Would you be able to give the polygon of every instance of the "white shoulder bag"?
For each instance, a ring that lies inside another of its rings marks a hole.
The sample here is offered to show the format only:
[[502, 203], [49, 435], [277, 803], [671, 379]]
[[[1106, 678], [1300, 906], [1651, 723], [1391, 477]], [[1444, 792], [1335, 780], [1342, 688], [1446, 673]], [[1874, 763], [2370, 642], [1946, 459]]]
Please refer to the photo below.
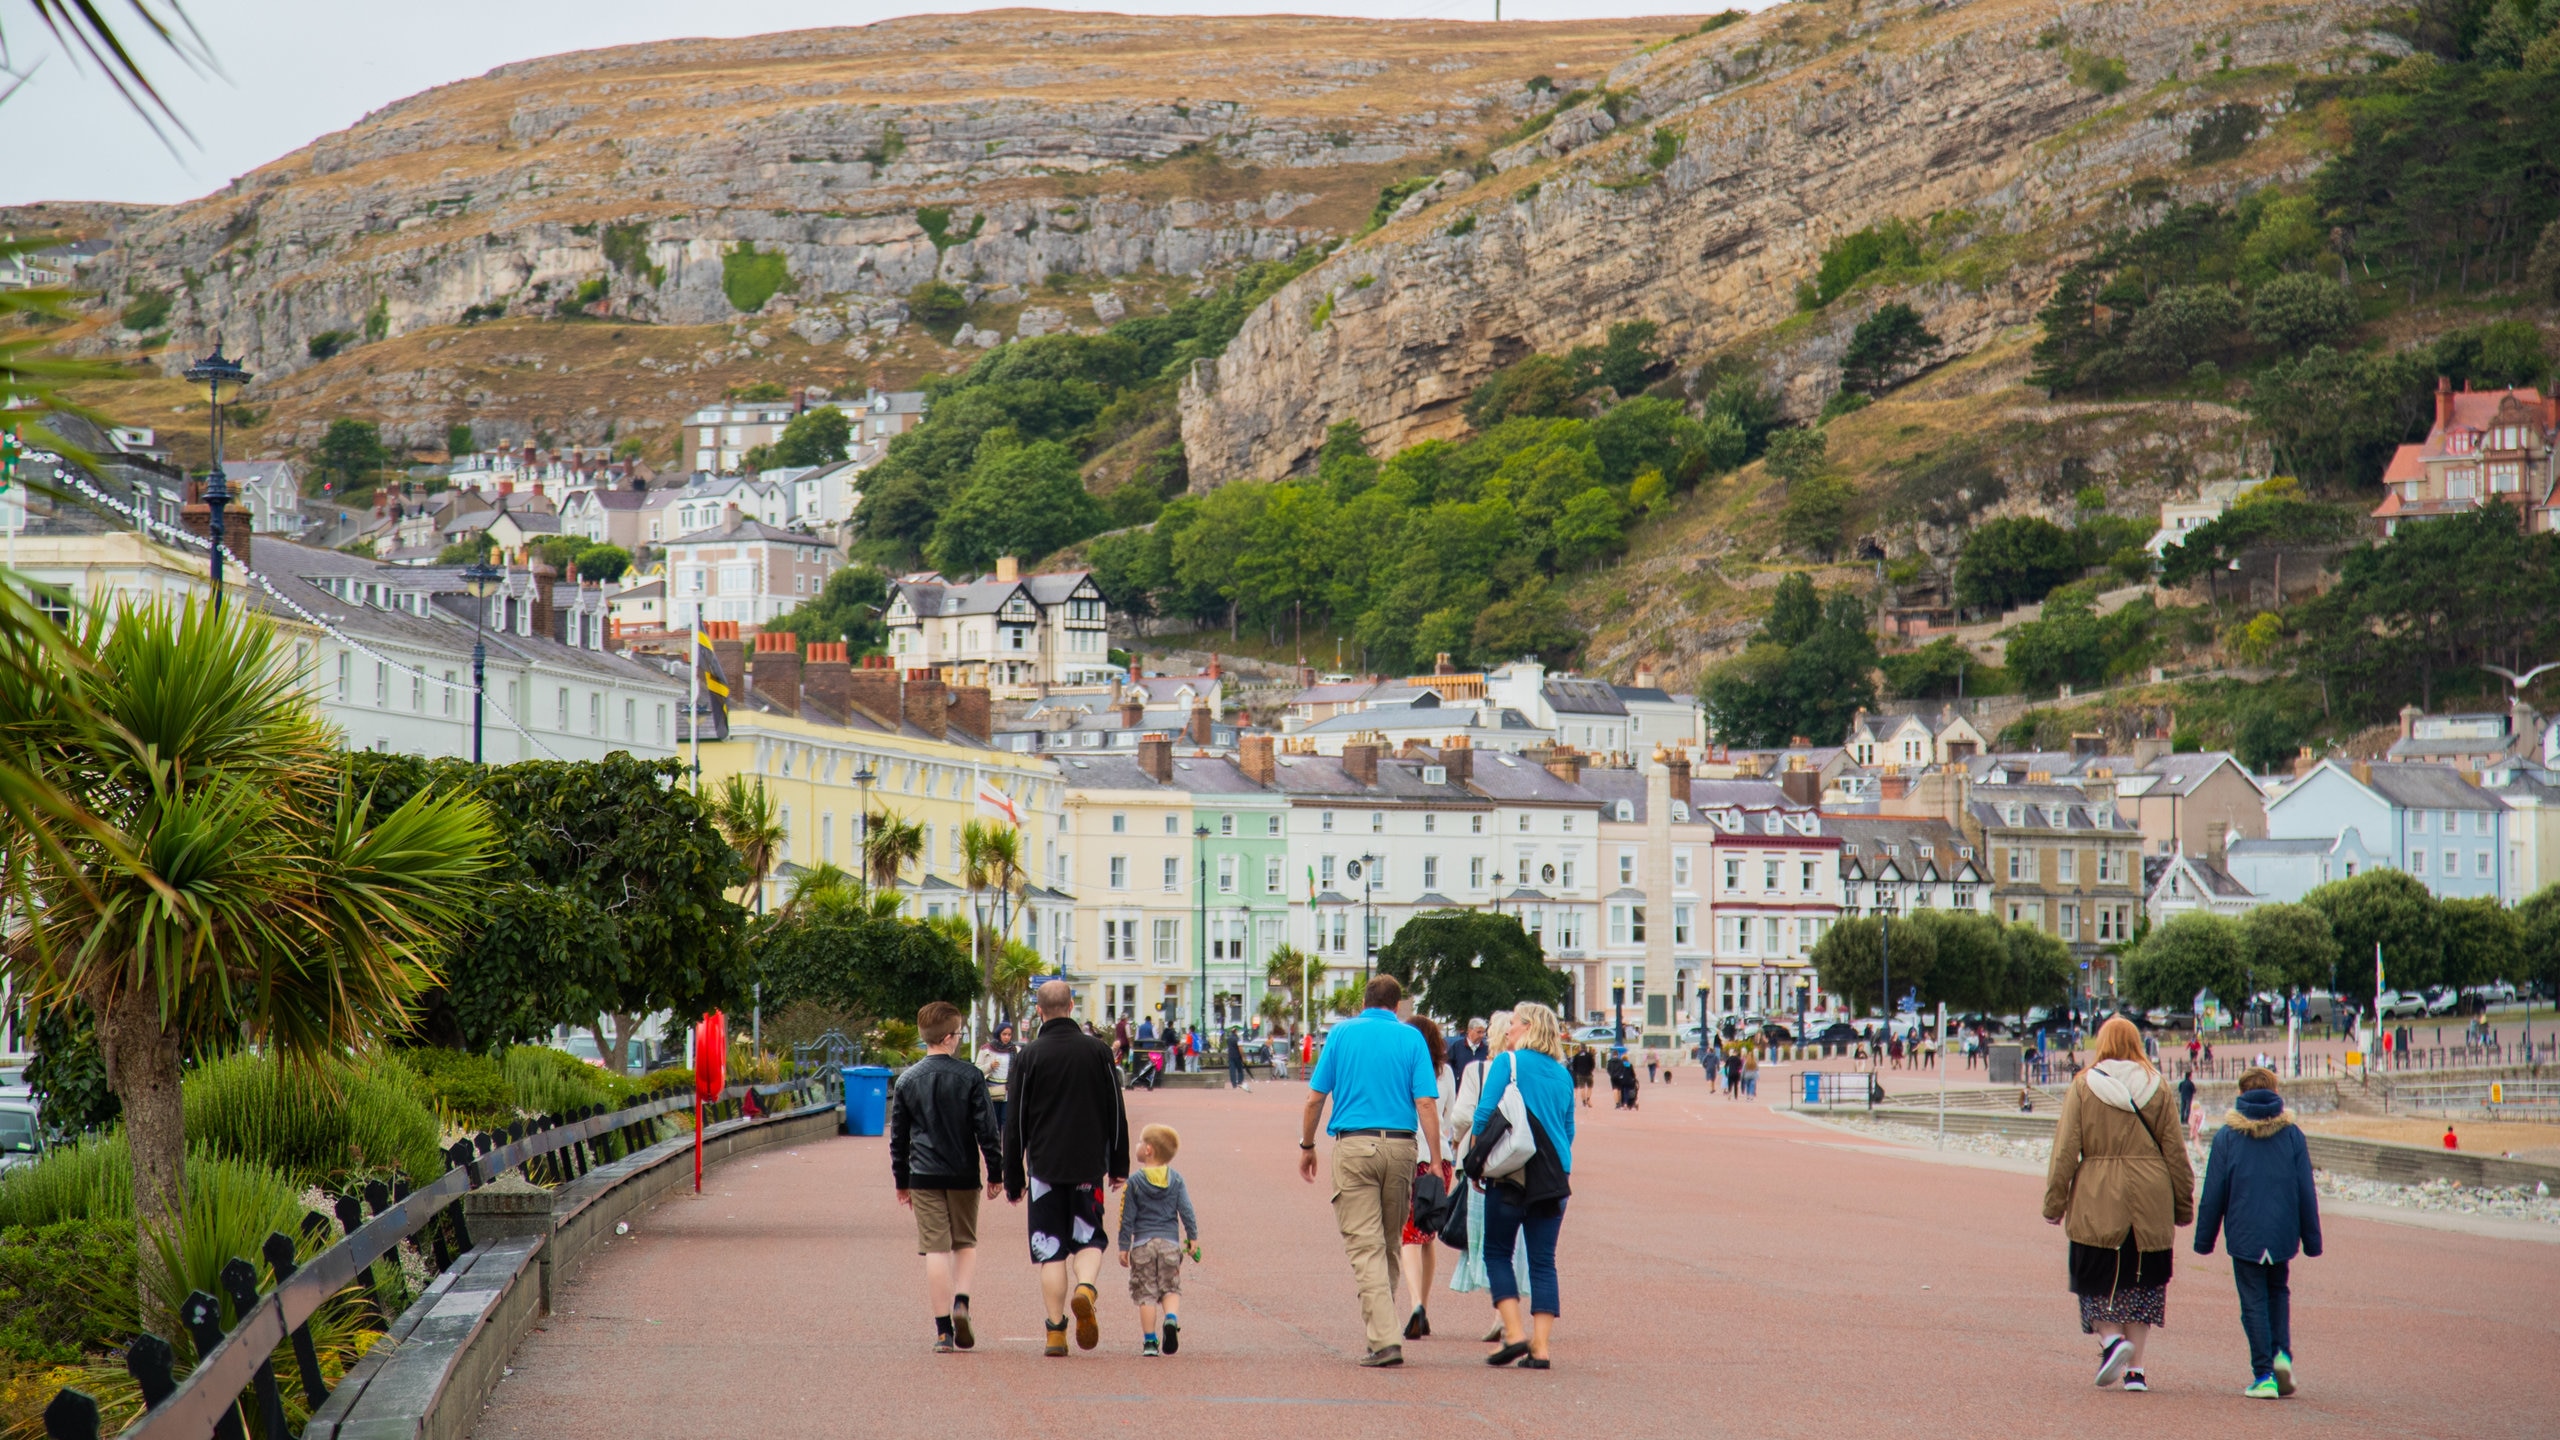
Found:
[[1483, 1179], [1509, 1179], [1522, 1171], [1538, 1151], [1524, 1098], [1517, 1083], [1518, 1060], [1515, 1054], [1504, 1092], [1497, 1103], [1497, 1110], [1506, 1123], [1506, 1131], [1496, 1142], [1483, 1162]]

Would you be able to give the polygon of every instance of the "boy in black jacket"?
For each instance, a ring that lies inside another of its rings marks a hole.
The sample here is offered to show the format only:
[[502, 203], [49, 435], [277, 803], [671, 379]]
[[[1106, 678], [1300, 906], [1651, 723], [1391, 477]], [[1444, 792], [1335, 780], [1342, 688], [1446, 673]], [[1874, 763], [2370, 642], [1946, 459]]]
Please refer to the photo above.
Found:
[[936, 1001], [920, 1010], [917, 1023], [928, 1050], [926, 1058], [902, 1072], [889, 1100], [890, 1155], [899, 1203], [913, 1210], [935, 1321], [937, 1354], [973, 1348], [968, 1293], [974, 1268], [981, 1157], [985, 1161], [986, 1195], [992, 1199], [999, 1191], [1000, 1148], [985, 1073], [956, 1056], [962, 1013], [951, 1003]]
[[2226, 1232], [2251, 1356], [2253, 1382], [2243, 1393], [2252, 1398], [2277, 1398], [2295, 1393], [2290, 1328], [2289, 1262], [2296, 1255], [2319, 1257], [2322, 1241], [2313, 1171], [2305, 1136], [2284, 1109], [2274, 1072], [2254, 1067], [2240, 1075], [2237, 1103], [2215, 1134], [2196, 1211], [2194, 1248], [2199, 1255], [2212, 1254], [2217, 1230]]

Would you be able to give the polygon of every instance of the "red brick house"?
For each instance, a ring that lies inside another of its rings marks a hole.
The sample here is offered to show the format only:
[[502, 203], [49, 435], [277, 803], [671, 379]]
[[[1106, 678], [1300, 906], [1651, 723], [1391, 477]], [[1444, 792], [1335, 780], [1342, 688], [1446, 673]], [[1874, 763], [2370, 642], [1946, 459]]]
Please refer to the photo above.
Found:
[[2560, 397], [2546, 397], [2529, 388], [2488, 391], [2458, 390], [2439, 377], [2434, 424], [2424, 442], [2400, 446], [2385, 474], [2386, 498], [2371, 512], [2381, 535], [2392, 535], [2400, 523], [2460, 513], [2497, 500], [2525, 510], [2531, 530], [2560, 529], [2560, 473], [2554, 466], [2555, 432], [2560, 432]]

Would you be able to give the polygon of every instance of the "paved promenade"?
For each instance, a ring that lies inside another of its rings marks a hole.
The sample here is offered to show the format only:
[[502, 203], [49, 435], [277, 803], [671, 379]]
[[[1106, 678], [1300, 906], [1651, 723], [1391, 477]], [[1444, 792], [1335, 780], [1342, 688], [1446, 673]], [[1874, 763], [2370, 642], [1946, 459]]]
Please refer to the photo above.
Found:
[[1878, 1143], [1766, 1109], [1713, 1096], [1691, 1073], [1675, 1086], [1649, 1088], [1641, 1112], [1585, 1111], [1562, 1254], [1563, 1307], [1552, 1372], [1492, 1371], [1480, 1363], [1489, 1311], [1477, 1296], [1435, 1300], [1436, 1337], [1408, 1344], [1402, 1371], [1361, 1371], [1358, 1307], [1323, 1192], [1293, 1174], [1301, 1086], [1132, 1095], [1133, 1120], [1178, 1126], [1184, 1171], [1202, 1215], [1206, 1262], [1187, 1273], [1182, 1354], [1142, 1361], [1122, 1270], [1106, 1269], [1103, 1347], [1062, 1361], [1041, 1357], [1038, 1297], [1017, 1210], [997, 1201], [984, 1216], [975, 1355], [933, 1356], [910, 1221], [891, 1198], [884, 1140], [838, 1138], [731, 1164], [608, 1243], [520, 1352], [477, 1429], [480, 1440], [627, 1440], [650, 1436], [1009, 1436], [1069, 1433], [1279, 1437], [1545, 1436], [2151, 1435], [2527, 1437], [2560, 1434], [2560, 1248], [2338, 1216], [2326, 1256], [2294, 1270], [2301, 1397], [2274, 1403], [2241, 1400], [2247, 1362], [2225, 1260], [2181, 1254], [2146, 1396], [2093, 1389], [2094, 1343], [2078, 1334], [2059, 1233], [2038, 1218], [2039, 1178]]

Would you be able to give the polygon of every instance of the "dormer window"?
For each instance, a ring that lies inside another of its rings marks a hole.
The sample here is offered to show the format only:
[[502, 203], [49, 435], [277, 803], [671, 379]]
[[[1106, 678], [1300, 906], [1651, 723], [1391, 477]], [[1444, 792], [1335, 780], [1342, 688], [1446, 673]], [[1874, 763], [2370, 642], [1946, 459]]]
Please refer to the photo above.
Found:
[[1690, 811], [1687, 802], [1679, 800], [1674, 800], [1669, 803], [1671, 816], [1674, 823], [1688, 823], [1690, 819]]
[[2476, 432], [2463, 429], [2457, 429], [2446, 432], [2446, 453], [2460, 455], [2472, 453], [2475, 447]]
[[1782, 834], [1784, 829], [1783, 817], [1777, 812], [1773, 811], [1763, 816], [1763, 833], [1771, 835]]
[[1423, 767], [1422, 776], [1425, 785], [1437, 786], [1445, 784], [1447, 779], [1446, 767], [1434, 765]]
[[1614, 819], [1620, 823], [1631, 823], [1635, 818], [1634, 808], [1631, 801], [1624, 799], [1620, 799], [1615, 802], [1614, 809]]
[[2003, 807], [2003, 815], [2004, 823], [2011, 826], [2018, 826], [2021, 822], [2021, 806], [2015, 803], [2011, 803]]

